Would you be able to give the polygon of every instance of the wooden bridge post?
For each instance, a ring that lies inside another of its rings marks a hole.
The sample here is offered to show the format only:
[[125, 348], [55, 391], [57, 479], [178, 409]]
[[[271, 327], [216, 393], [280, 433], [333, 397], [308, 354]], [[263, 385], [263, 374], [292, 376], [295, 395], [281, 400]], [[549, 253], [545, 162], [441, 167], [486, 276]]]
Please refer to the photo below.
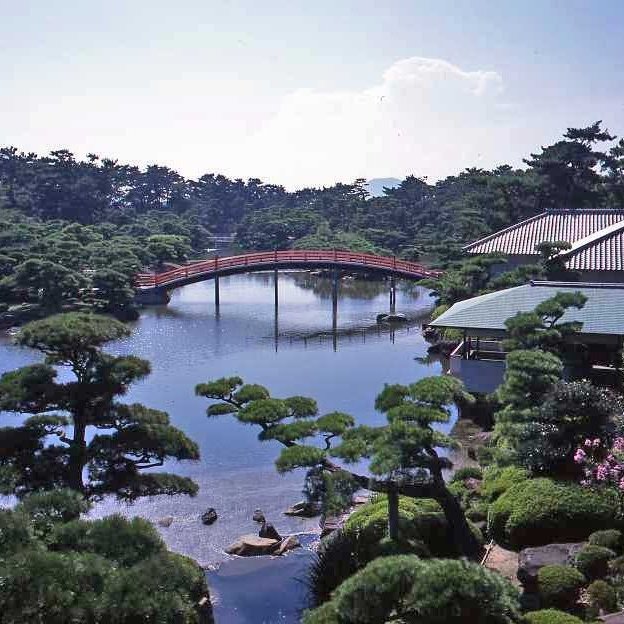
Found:
[[278, 274], [278, 270], [276, 267], [274, 270], [274, 302], [276, 313], [277, 314], [278, 305], [279, 301], [279, 289]]
[[214, 296], [215, 306], [218, 310], [220, 303], [220, 299], [219, 280], [219, 276], [215, 274], [214, 281]]
[[338, 302], [339, 275], [339, 271], [337, 269], [333, 269], [332, 274], [332, 324], [333, 346], [335, 352], [337, 349], [337, 324]]
[[396, 314], [396, 288], [395, 277], [391, 275], [390, 280], [390, 314]]

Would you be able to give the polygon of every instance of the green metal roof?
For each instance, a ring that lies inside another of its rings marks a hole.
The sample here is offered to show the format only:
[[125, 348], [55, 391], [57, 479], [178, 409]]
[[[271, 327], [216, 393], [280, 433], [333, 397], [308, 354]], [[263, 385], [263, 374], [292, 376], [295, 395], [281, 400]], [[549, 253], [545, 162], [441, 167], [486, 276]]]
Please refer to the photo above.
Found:
[[561, 321], [577, 321], [583, 323], [581, 334], [611, 335], [624, 336], [624, 284], [604, 284], [541, 282], [533, 282], [528, 284], [487, 294], [456, 303], [429, 324], [434, 327], [482, 330], [505, 331], [505, 320], [519, 312], [530, 312], [541, 302], [552, 297], [559, 292], [579, 291], [587, 297], [587, 301], [582, 309], [569, 309]]

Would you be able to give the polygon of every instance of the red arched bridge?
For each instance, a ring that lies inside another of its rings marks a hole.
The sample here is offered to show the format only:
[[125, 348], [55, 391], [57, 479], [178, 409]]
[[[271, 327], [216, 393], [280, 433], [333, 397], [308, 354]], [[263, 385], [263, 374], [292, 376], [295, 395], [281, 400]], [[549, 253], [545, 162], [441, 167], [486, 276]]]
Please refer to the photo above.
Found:
[[371, 254], [332, 250], [288, 250], [280, 251], [260, 252], [234, 256], [220, 257], [194, 262], [160, 273], [142, 273], [137, 275], [135, 285], [139, 293], [146, 294], [150, 291], [170, 290], [197, 282], [217, 278], [221, 276], [258, 271], [293, 269], [332, 269], [376, 273], [414, 280], [426, 278], [438, 278], [442, 272], [429, 269], [420, 264], [391, 257], [384, 257]]

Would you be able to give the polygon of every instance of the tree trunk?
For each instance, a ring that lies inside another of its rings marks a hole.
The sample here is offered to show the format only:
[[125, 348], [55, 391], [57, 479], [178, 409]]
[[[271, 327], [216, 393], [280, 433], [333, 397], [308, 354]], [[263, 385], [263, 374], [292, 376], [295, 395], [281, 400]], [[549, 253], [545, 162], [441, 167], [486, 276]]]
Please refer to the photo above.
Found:
[[398, 542], [399, 538], [399, 495], [396, 486], [390, 483], [387, 495], [388, 505], [388, 526], [389, 536], [392, 541]]
[[471, 559], [476, 559], [480, 556], [482, 548], [478, 540], [472, 531], [466, 519], [465, 514], [457, 500], [447, 488], [443, 480], [441, 483], [436, 480], [435, 484], [437, 492], [435, 498], [442, 508], [453, 536], [454, 541], [460, 554]]
[[86, 425], [82, 419], [77, 419], [74, 415], [74, 433], [72, 442], [69, 451], [69, 486], [73, 489], [84, 493], [83, 471], [86, 461], [86, 444], [85, 440], [86, 434]]

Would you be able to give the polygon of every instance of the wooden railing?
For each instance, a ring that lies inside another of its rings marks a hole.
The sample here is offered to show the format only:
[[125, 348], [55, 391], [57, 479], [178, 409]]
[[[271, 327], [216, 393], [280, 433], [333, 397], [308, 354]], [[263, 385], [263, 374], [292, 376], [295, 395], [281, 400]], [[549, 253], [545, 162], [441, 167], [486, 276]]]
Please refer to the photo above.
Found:
[[308, 265], [312, 268], [335, 263], [337, 265], [349, 265], [362, 269], [368, 268], [415, 278], [436, 278], [442, 275], [440, 271], [428, 269], [419, 264], [391, 257], [386, 257], [363, 253], [333, 250], [289, 250], [285, 251], [259, 252], [235, 256], [221, 257], [195, 262], [160, 273], [141, 273], [136, 276], [135, 283], [136, 288], [151, 288], [173, 286], [193, 276], [204, 275], [208, 279], [214, 274], [227, 270], [248, 268], [255, 270], [264, 266], [269, 268], [277, 264], [285, 264]]

